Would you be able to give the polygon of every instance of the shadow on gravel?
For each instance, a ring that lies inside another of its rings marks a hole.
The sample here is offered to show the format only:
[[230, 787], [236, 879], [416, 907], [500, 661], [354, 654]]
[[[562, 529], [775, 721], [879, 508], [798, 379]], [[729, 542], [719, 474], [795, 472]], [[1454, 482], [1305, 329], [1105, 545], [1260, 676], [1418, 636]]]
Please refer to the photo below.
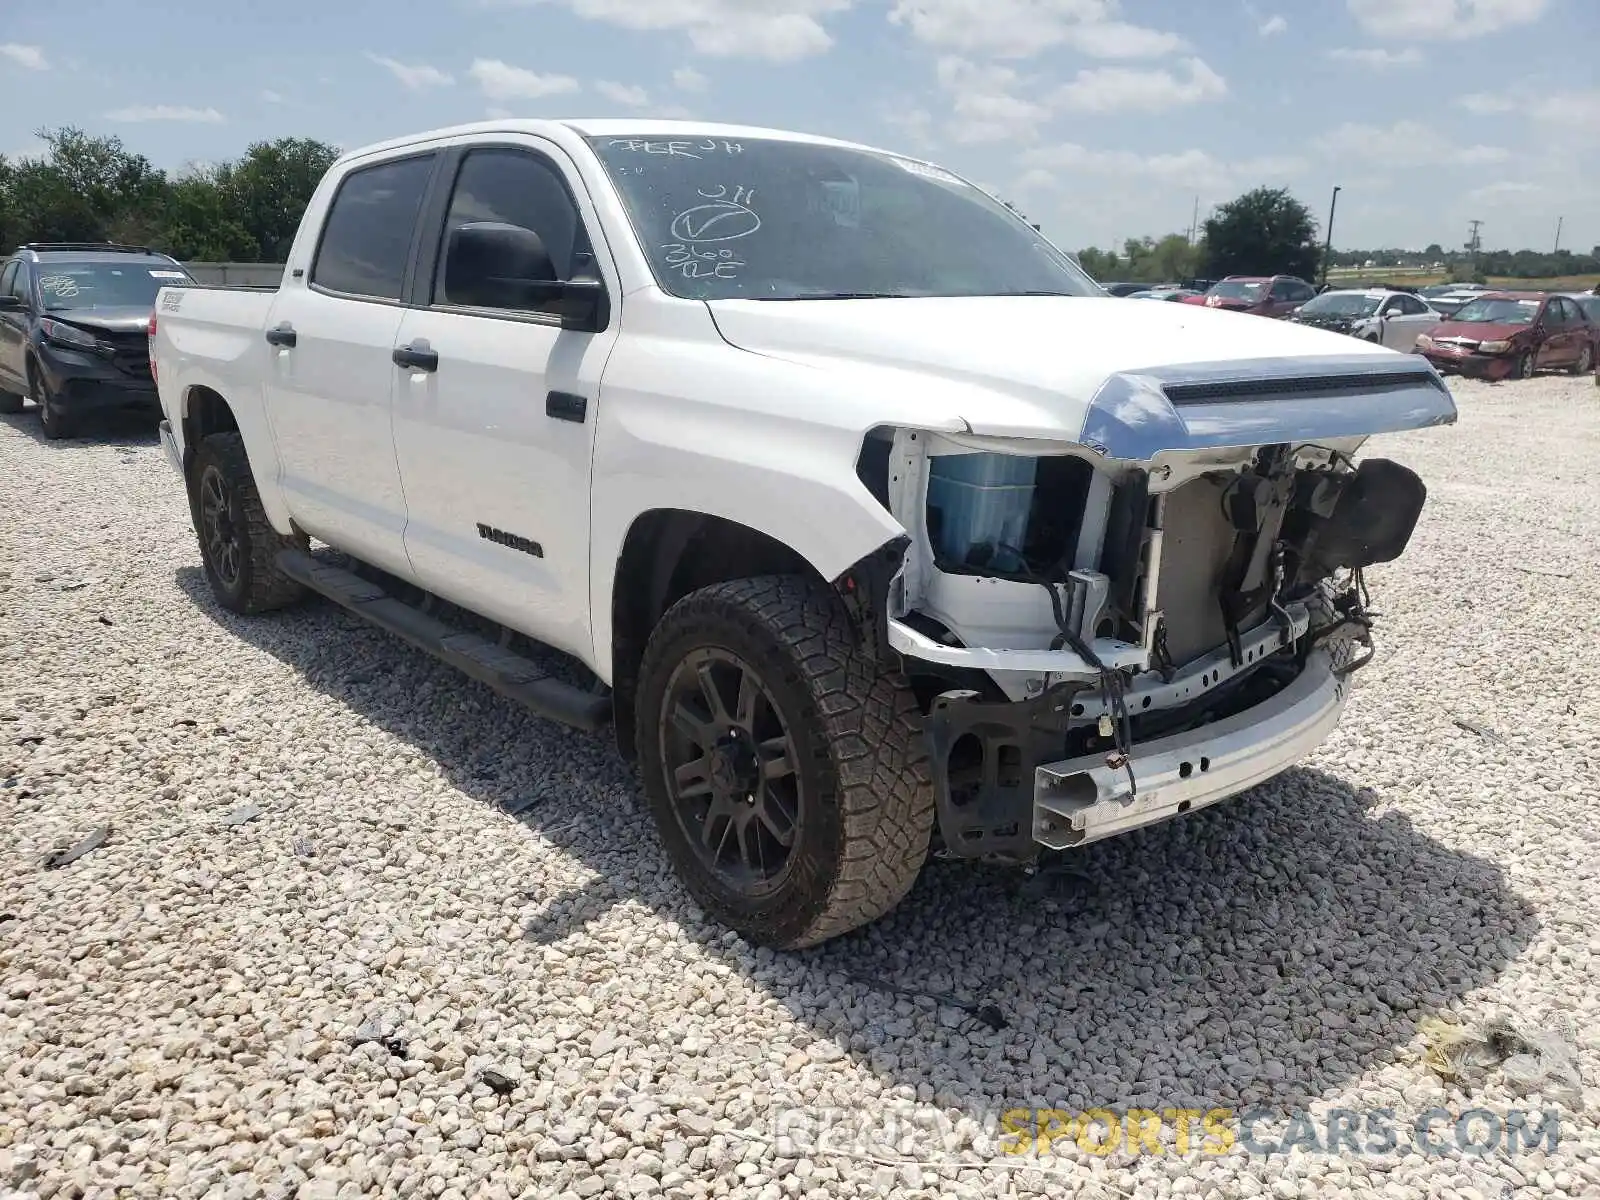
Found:
[[[1399, 811], [1371, 814], [1383, 799], [1323, 770], [1297, 769], [1229, 804], [1089, 847], [1031, 876], [962, 863], [933, 862], [897, 911], [865, 930], [799, 955], [757, 950], [703, 919], [671, 878], [630, 770], [609, 739], [556, 730], [485, 688], [320, 601], [270, 618], [242, 621], [216, 608], [199, 568], [185, 568], [176, 582], [213, 621], [295, 669], [308, 684], [425, 753], [468, 796], [511, 813], [596, 873], [596, 882], [554, 898], [531, 900], [526, 937], [556, 943], [628, 900], [656, 909], [787, 1010], [816, 1036], [835, 1041], [890, 1084], [908, 1084], [942, 1107], [1262, 1105], [1289, 1108], [1336, 1089], [1409, 1042], [1421, 1017], [1491, 983], [1534, 938], [1538, 918], [1490, 862], [1430, 840]], [[878, 982], [996, 1005], [1009, 1024], [995, 1032], [958, 1009], [885, 991]]]
[[45, 438], [41, 427], [38, 409], [30, 403], [21, 414], [0, 414], [0, 423], [25, 434], [48, 449], [63, 450], [87, 444], [125, 446], [153, 446], [159, 444], [158, 417], [114, 410], [81, 418], [72, 437], [55, 441]]

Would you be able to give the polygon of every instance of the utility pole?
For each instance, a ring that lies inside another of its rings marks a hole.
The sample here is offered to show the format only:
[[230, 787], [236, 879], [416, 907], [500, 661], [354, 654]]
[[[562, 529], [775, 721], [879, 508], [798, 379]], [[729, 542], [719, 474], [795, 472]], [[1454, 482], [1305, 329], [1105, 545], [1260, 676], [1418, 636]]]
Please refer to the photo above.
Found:
[[1191, 246], [1195, 244], [1198, 230], [1198, 221], [1199, 197], [1197, 193], [1194, 199], [1193, 213], [1189, 233], [1189, 242]]
[[1562, 228], [1564, 221], [1564, 216], [1558, 217], [1558, 221], [1555, 238], [1552, 254], [1559, 252]]
[[1478, 231], [1483, 222], [1477, 219], [1469, 221], [1470, 228], [1469, 237], [1466, 248], [1471, 256], [1471, 266], [1473, 274], [1478, 274], [1478, 257], [1481, 246], [1481, 240]]
[[1330, 208], [1321, 273], [1321, 283], [1325, 286], [1328, 280], [1329, 261], [1331, 253], [1331, 241], [1338, 193], [1342, 190], [1340, 186], [1334, 186], [1330, 203]]

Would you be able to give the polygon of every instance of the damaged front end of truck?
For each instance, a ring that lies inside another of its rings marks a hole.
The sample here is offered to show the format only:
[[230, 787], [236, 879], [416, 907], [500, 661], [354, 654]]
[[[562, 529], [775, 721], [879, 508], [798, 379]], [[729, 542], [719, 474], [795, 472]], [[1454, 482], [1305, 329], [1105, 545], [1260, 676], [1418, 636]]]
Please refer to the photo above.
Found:
[[1427, 493], [1416, 474], [1393, 460], [1352, 458], [1369, 435], [1453, 423], [1457, 411], [1440, 377], [1421, 359], [1367, 355], [1175, 367], [1112, 375], [1088, 404], [1080, 437], [1066, 443], [992, 436], [974, 419], [970, 435], [901, 428], [874, 430], [864, 445], [857, 474], [907, 532], [860, 582], [878, 616], [879, 637], [923, 698], [943, 854], [1026, 862], [1043, 849], [1066, 850], [1216, 803], [1281, 772], [1317, 748], [1339, 721], [1353, 672], [1370, 660], [1372, 620], [1362, 571], [1403, 554]]

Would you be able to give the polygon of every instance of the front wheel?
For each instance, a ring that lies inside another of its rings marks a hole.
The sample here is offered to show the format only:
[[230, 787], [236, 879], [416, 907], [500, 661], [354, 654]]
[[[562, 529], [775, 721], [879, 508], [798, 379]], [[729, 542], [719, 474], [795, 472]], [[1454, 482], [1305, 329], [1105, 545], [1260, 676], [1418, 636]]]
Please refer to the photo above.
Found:
[[69, 438], [75, 433], [76, 422], [62, 409], [59, 399], [47, 379], [41, 374], [35, 374], [33, 392], [39, 411], [42, 431], [48, 440], [58, 440]]
[[787, 575], [715, 584], [683, 598], [668, 611], [650, 638], [641, 665], [636, 706], [636, 738], [646, 794], [666, 852], [689, 893], [709, 915], [756, 943], [786, 950], [812, 946], [868, 923], [894, 908], [912, 886], [926, 856], [934, 819], [933, 795], [915, 697], [904, 681], [881, 672], [863, 657], [848, 618], [825, 586]]
[[1530, 379], [1535, 373], [1535, 353], [1531, 350], [1527, 350], [1520, 353], [1517, 358], [1513, 369], [1512, 378], [1516, 380]]
[[305, 547], [303, 539], [278, 534], [268, 521], [255, 484], [241, 435], [231, 432], [210, 435], [200, 443], [192, 470], [192, 510], [208, 582], [218, 602], [231, 612], [252, 615], [284, 607], [305, 595], [303, 586], [280, 571], [275, 556], [284, 549]]

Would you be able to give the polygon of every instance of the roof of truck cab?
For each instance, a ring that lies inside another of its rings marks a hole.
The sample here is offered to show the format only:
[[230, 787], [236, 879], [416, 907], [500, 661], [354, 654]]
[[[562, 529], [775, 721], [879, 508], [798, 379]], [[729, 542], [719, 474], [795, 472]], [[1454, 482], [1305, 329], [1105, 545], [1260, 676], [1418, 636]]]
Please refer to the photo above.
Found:
[[488, 133], [519, 133], [561, 139], [561, 135], [574, 133], [582, 137], [601, 137], [757, 139], [762, 138], [831, 146], [891, 155], [919, 162], [918, 157], [863, 144], [794, 131], [756, 126], [694, 121], [613, 118], [521, 119], [508, 118], [481, 121], [424, 131], [355, 148], [341, 155], [341, 162], [423, 143]]

